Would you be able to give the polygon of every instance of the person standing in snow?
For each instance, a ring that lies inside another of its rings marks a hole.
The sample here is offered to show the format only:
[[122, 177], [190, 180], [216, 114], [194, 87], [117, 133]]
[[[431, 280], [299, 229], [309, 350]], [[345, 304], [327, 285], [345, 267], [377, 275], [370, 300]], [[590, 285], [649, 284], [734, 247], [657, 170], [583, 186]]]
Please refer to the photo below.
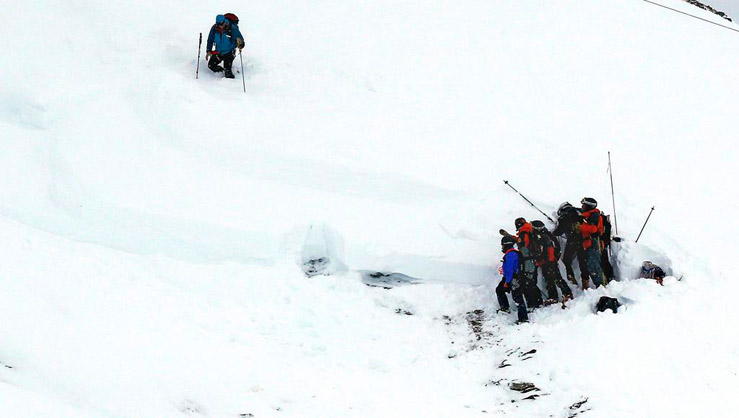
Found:
[[[235, 48], [241, 50], [244, 45], [244, 39], [238, 27], [238, 18], [234, 15], [229, 13], [225, 15], [217, 15], [216, 22], [211, 29], [207, 40], [206, 51], [206, 58], [208, 61], [208, 67], [211, 71], [216, 72], [225, 71], [225, 78], [235, 78], [232, 69], [232, 64], [235, 57]], [[219, 65], [223, 63], [222, 67]]]
[[[604, 284], [604, 277], [601, 264], [601, 251], [600, 237], [603, 232], [603, 221], [600, 212], [597, 208], [597, 201], [592, 198], [586, 197], [581, 200], [582, 210], [582, 215], [584, 222], [575, 228], [580, 232], [582, 239], [582, 246], [585, 256], [589, 277], [593, 282], [597, 288]], [[587, 288], [586, 283], [583, 281], [583, 289]]]
[[551, 232], [547, 230], [545, 224], [539, 220], [531, 221], [533, 232], [532, 236], [534, 243], [536, 265], [541, 268], [542, 274], [545, 279], [548, 297], [547, 304], [558, 303], [558, 297], [557, 286], [562, 291], [563, 303], [573, 298], [573, 293], [569, 287], [563, 279], [558, 266], [560, 254], [560, 247], [556, 237], [553, 236]]
[[518, 323], [528, 322], [528, 314], [522, 291], [523, 291], [520, 279], [520, 253], [514, 247], [517, 242], [516, 238], [510, 235], [502, 236], [501, 242], [502, 252], [504, 253], [503, 264], [501, 269], [502, 279], [496, 288], [496, 293], [499, 304], [500, 312], [510, 313], [510, 307], [506, 292], [511, 292], [513, 300], [517, 307]]
[[566, 240], [565, 249], [563, 255], [563, 262], [566, 269], [567, 279], [576, 286], [578, 284], [575, 277], [573, 266], [575, 258], [577, 259], [583, 285], [583, 289], [587, 289], [588, 273], [584, 253], [582, 246], [582, 239], [580, 233], [576, 229], [582, 222], [582, 217], [580, 211], [568, 202], [563, 202], [557, 210], [557, 226], [551, 233], [556, 237], [564, 235]]
[[537, 269], [535, 263], [535, 258], [532, 249], [533, 248], [532, 235], [533, 230], [531, 224], [521, 217], [516, 219], [514, 223], [517, 231], [518, 247], [521, 257], [521, 269], [520, 276], [523, 292], [527, 305], [531, 308], [537, 308], [543, 306], [543, 301], [540, 290], [537, 285]]

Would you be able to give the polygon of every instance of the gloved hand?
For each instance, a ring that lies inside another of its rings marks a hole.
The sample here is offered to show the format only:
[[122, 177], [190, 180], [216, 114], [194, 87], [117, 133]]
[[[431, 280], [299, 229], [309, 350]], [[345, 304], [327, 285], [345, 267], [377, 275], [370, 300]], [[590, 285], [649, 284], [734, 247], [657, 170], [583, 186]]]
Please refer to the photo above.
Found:
[[509, 284], [503, 280], [502, 284], [502, 288], [506, 291], [508, 291], [510, 288]]
[[243, 39], [239, 38], [237, 40], [237, 46], [240, 51], [244, 46], [244, 43]]

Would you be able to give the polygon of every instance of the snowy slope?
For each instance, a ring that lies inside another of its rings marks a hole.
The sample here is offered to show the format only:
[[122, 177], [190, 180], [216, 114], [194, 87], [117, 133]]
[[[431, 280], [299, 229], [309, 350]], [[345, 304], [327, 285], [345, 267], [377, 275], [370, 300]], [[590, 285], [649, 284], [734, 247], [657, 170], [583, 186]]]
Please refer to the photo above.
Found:
[[[10, 36], [0, 88], [1, 147], [0, 224], [2, 232], [0, 359], [0, 405], [14, 417], [310, 416], [479, 416], [484, 413], [567, 416], [585, 408], [593, 416], [729, 416], [737, 406], [739, 343], [733, 299], [739, 289], [732, 277], [737, 233], [735, 122], [739, 39], [734, 33], [637, 1], [530, 1], [394, 2], [377, 0], [348, 4], [277, 0], [249, 2], [10, 2], [0, 24]], [[584, 292], [566, 312], [551, 307], [536, 313], [530, 326], [511, 327], [512, 318], [493, 317], [499, 228], [511, 229], [515, 216], [541, 217], [501, 182], [505, 178], [549, 213], [563, 201], [592, 195], [611, 213], [606, 152], [614, 159], [619, 232], [628, 239], [621, 252], [622, 280], [605, 293], [631, 301], [619, 315], [592, 315], [591, 307], [604, 290]], [[200, 80], [194, 80], [197, 34], [208, 30], [216, 12], [237, 12], [248, 43], [244, 55], [247, 95], [239, 82], [217, 78], [201, 63]], [[306, 279], [299, 265], [321, 245], [305, 235], [317, 228], [332, 238], [324, 250], [339, 260], [336, 276]], [[655, 256], [670, 258], [674, 275], [664, 286], [628, 281], [639, 262]], [[388, 290], [364, 286], [359, 270], [398, 271], [424, 282]], [[545, 396], [524, 403], [507, 385], [517, 380], [535, 383]], [[725, 24], [721, 18], [677, 0], [662, 0], [665, 4]], [[657, 208], [638, 246], [632, 244], [652, 204]], [[481, 308], [483, 333], [474, 333], [467, 313]], [[29, 31], [27, 15], [40, 22]], [[30, 63], [18, 60], [40, 50]], [[568, 408], [587, 397], [581, 409]], [[508, 357], [512, 367], [497, 368]], [[518, 356], [535, 348], [535, 357]]]

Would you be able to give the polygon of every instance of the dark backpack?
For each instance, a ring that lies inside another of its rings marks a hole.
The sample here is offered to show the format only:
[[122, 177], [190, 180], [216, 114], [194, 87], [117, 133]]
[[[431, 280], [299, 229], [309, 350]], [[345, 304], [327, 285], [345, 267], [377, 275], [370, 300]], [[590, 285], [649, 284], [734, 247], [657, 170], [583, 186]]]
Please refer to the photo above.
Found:
[[610, 215], [605, 215], [601, 213], [601, 217], [603, 226], [603, 231], [601, 235], [602, 240], [607, 246], [611, 240], [612, 226], [610, 220]]
[[540, 233], [536, 232], [533, 236], [532, 245], [534, 254], [537, 259], [547, 257], [545, 253], [546, 249], [550, 241], [552, 246], [554, 249], [554, 255], [557, 260], [559, 260], [561, 256], [561, 249], [559, 241], [549, 230], [545, 230]]
[[617, 313], [618, 309], [621, 305], [617, 299], [608, 297], [603, 295], [599, 300], [596, 306], [597, 311], [602, 312], [608, 309], [612, 310], [614, 314]]
[[551, 241], [554, 248], [554, 254], [556, 259], [559, 260], [561, 256], [561, 248], [560, 243], [557, 237], [554, 236], [550, 231], [546, 231], [546, 233], [548, 237]]

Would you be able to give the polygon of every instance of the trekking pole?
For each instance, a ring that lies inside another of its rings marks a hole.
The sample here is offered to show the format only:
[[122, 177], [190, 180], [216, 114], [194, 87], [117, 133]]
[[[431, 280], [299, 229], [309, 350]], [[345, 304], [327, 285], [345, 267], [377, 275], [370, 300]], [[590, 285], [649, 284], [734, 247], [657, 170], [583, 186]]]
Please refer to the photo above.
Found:
[[655, 208], [654, 205], [651, 209], [649, 214], [636, 240], [635, 239], [635, 243], [638, 243], [638, 239], [639, 239], [648, 221], [651, 216], [652, 212], [653, 212]]
[[517, 193], [533, 207], [537, 210], [543, 215], [551, 222], [554, 223], [554, 220], [553, 220], [547, 215], [542, 211], [527, 198], [512, 186], [511, 186], [507, 180], [504, 180], [504, 183], [507, 185]]
[[242, 82], [244, 91], [244, 93], [246, 93], [245, 84], [244, 72], [243, 65], [243, 61], [241, 51], [241, 49], [239, 49], [239, 54], [241, 65]]
[[199, 36], [198, 56], [197, 60], [196, 79], [200, 78], [199, 77], [200, 56], [202, 41], [202, 31]]
[[614, 218], [614, 223], [616, 235], [618, 235], [617, 219], [616, 215], [615, 198], [614, 188], [613, 184], [612, 169], [610, 154], [610, 150], [608, 153], [608, 169], [610, 176], [610, 181], [612, 193], [613, 214]]

